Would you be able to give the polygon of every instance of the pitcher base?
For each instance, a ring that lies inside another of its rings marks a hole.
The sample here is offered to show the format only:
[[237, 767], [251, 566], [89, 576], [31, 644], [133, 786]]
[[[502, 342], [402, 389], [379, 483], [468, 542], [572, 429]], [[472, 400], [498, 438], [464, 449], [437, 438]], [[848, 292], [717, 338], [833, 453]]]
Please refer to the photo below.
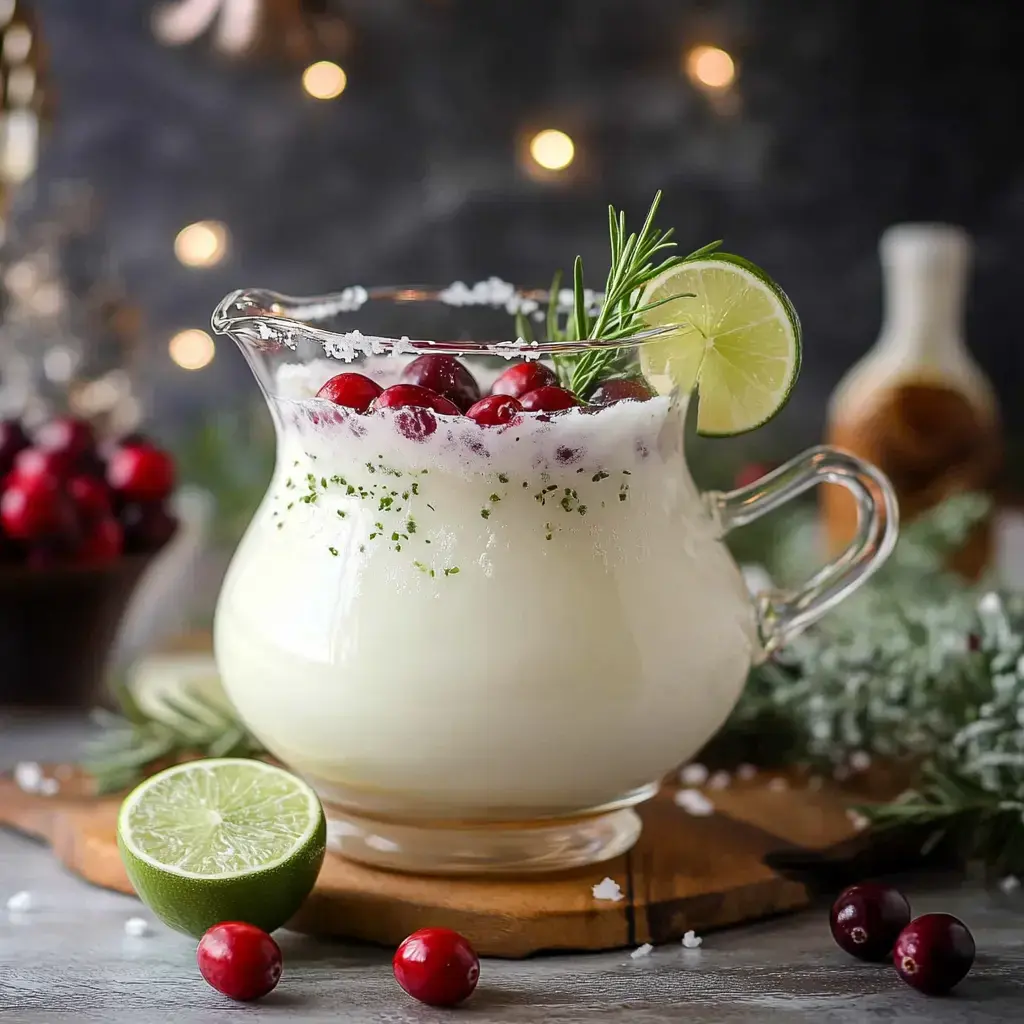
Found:
[[582, 867], [614, 858], [632, 848], [642, 830], [639, 815], [628, 807], [589, 817], [529, 823], [436, 826], [422, 824], [410, 825], [370, 819], [325, 803], [328, 825], [328, 849], [346, 858], [369, 866], [407, 873], [434, 875], [507, 875], [536, 874]]

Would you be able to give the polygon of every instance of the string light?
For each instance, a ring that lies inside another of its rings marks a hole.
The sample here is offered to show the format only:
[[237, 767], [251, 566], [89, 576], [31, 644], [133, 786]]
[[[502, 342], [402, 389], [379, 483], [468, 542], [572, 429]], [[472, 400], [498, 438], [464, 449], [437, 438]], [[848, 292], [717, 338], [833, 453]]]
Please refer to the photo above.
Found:
[[735, 82], [736, 72], [734, 60], [726, 51], [716, 46], [701, 45], [693, 48], [685, 55], [684, 62], [685, 71], [692, 82], [700, 88], [715, 91], [728, 89]]
[[571, 137], [564, 132], [556, 129], [546, 129], [537, 133], [530, 141], [529, 148], [530, 156], [539, 167], [549, 171], [560, 171], [566, 169], [573, 161], [575, 154], [575, 146]]
[[347, 85], [347, 76], [344, 70], [338, 65], [332, 62], [324, 60], [313, 63], [304, 70], [302, 77], [303, 87], [308, 94], [314, 98], [322, 100], [328, 100], [338, 97], [345, 89]]
[[217, 221], [201, 221], [185, 226], [176, 236], [174, 244], [175, 255], [182, 265], [193, 267], [210, 267], [219, 263], [226, 254], [228, 242], [228, 233], [225, 225]]
[[190, 370], [202, 369], [213, 360], [215, 353], [215, 345], [211, 336], [201, 329], [186, 329], [174, 335], [169, 341], [169, 353], [173, 362], [183, 369]]

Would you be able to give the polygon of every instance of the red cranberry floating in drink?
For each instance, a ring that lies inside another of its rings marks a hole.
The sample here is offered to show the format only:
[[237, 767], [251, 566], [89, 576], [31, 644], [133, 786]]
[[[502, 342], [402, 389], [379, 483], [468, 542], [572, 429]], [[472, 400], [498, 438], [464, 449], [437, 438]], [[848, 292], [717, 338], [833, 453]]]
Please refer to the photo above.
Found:
[[601, 383], [590, 398], [591, 404], [598, 405], [608, 405], [623, 401], [638, 401], [643, 402], [655, 397], [655, 392], [643, 378], [637, 377], [630, 378], [618, 378], [607, 380]]
[[30, 442], [20, 423], [15, 420], [0, 420], [0, 477], [5, 476], [13, 467], [15, 458], [18, 453], [29, 446]]
[[551, 412], [560, 411], [579, 406], [582, 402], [571, 392], [558, 386], [544, 386], [524, 394], [520, 399], [520, 404], [525, 411]]
[[406, 366], [402, 373], [402, 381], [407, 384], [416, 385], [433, 391], [447, 399], [462, 413], [480, 399], [481, 395], [479, 385], [470, 371], [453, 356], [427, 354], [418, 357]]
[[976, 949], [974, 939], [967, 927], [955, 916], [940, 913], [923, 915], [910, 922], [899, 934], [893, 950], [893, 963], [900, 977], [909, 985], [928, 995], [942, 995], [953, 989], [968, 973], [974, 961]]
[[502, 394], [493, 394], [480, 400], [467, 410], [466, 416], [483, 426], [497, 426], [511, 422], [523, 409], [522, 405], [513, 397]]
[[832, 935], [838, 945], [850, 954], [863, 960], [880, 962], [888, 959], [898, 936], [911, 918], [910, 905], [901, 892], [891, 887], [869, 882], [849, 887], [838, 898], [831, 909], [830, 924]]
[[98, 565], [112, 561], [120, 556], [124, 547], [124, 534], [120, 523], [109, 515], [98, 520], [89, 526], [75, 554], [75, 560], [81, 564]]
[[375, 399], [370, 408], [371, 412], [383, 409], [395, 409], [395, 426], [404, 435], [414, 440], [422, 440], [437, 430], [437, 422], [433, 412], [454, 416], [460, 415], [460, 410], [446, 398], [429, 389], [413, 384], [398, 384], [388, 388]]
[[111, 454], [107, 467], [107, 481], [111, 488], [127, 501], [160, 501], [166, 498], [173, 489], [175, 477], [173, 461], [167, 453], [148, 445], [121, 447]]
[[62, 454], [70, 465], [77, 463], [81, 458], [94, 452], [96, 445], [95, 434], [90, 424], [82, 420], [69, 417], [63, 417], [48, 421], [36, 432], [35, 445], [43, 450]]
[[354, 409], [361, 413], [366, 412], [372, 402], [383, 390], [376, 382], [359, 373], [342, 373], [333, 377], [324, 384], [317, 393], [316, 397], [326, 399], [338, 405]]
[[403, 990], [417, 1000], [431, 1006], [444, 1007], [456, 1006], [470, 996], [476, 987], [480, 974], [479, 959], [469, 942], [457, 932], [444, 928], [423, 928], [409, 936], [400, 944], [393, 958], [393, 970], [396, 980]]
[[73, 534], [75, 530], [75, 521], [72, 508], [57, 479], [52, 476], [38, 475], [33, 477], [15, 478], [9, 483], [0, 499], [0, 523], [8, 536], [17, 540], [35, 540], [46, 537], [65, 536]]
[[218, 924], [210, 928], [199, 941], [196, 955], [198, 967], [204, 979], [217, 991], [237, 1001], [251, 1001], [266, 995], [275, 988], [282, 974], [282, 956], [280, 948], [272, 937], [261, 929], [245, 922], [231, 921]]
[[558, 379], [553, 370], [538, 361], [530, 361], [516, 364], [505, 370], [495, 381], [491, 390], [492, 395], [505, 395], [517, 398], [543, 387], [558, 385]]
[[95, 476], [79, 475], [69, 479], [67, 483], [67, 492], [83, 522], [90, 523], [110, 515], [112, 509], [110, 492], [103, 482]]

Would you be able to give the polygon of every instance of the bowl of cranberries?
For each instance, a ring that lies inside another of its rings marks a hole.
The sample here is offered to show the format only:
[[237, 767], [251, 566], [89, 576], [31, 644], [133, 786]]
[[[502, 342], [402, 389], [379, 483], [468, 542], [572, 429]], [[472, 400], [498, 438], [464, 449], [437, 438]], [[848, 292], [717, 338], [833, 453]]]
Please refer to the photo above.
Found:
[[91, 705], [101, 697], [103, 676], [111, 646], [132, 593], [147, 565], [174, 534], [177, 523], [166, 505], [176, 481], [171, 456], [139, 434], [101, 444], [88, 422], [68, 417], [49, 420], [31, 433], [18, 420], [0, 420], [0, 664], [0, 706], [74, 707]]

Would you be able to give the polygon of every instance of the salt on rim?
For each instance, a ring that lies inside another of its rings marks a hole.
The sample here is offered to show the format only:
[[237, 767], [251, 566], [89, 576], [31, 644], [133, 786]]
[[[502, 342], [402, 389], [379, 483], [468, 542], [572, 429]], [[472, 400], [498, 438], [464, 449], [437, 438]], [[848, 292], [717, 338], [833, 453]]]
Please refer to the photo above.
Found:
[[602, 881], [592, 886], [592, 892], [594, 899], [615, 902], [621, 901], [624, 897], [620, 885], [609, 877], [605, 877]]

